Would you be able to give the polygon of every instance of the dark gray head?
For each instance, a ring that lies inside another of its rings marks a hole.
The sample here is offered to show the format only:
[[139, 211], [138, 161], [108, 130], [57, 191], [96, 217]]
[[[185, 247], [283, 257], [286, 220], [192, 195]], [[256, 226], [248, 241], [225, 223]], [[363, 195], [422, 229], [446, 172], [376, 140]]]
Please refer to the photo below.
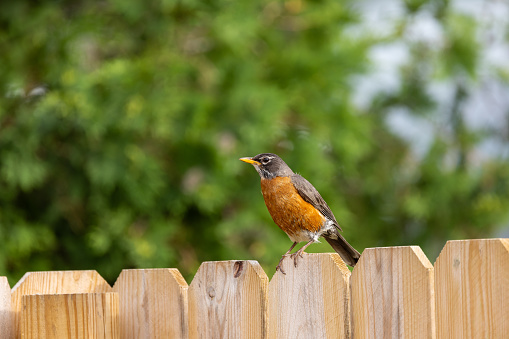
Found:
[[290, 168], [280, 157], [275, 154], [271, 153], [263, 153], [255, 156], [251, 158], [251, 157], [240, 158], [239, 160], [252, 164], [255, 168], [259, 174], [261, 178], [270, 179], [277, 177], [285, 177], [294, 173]]

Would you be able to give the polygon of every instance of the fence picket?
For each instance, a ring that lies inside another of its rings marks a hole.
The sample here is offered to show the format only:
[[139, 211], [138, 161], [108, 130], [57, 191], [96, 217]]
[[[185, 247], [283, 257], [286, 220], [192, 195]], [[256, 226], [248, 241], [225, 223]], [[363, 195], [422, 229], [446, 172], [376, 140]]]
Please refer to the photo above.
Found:
[[120, 339], [119, 333], [118, 312], [118, 293], [84, 293], [82, 294], [58, 294], [26, 295], [22, 296], [21, 333], [21, 339], [86, 339], [90, 338], [99, 339]]
[[95, 271], [28, 272], [11, 290], [6, 277], [0, 277], [0, 339], [38, 338], [139, 338], [144, 339], [165, 337], [176, 338], [376, 338], [505, 338], [509, 332], [509, 238], [448, 241], [433, 267], [419, 247], [411, 246], [365, 249], [352, 274], [336, 253], [305, 254], [296, 268], [290, 258], [286, 257], [282, 265], [286, 273], [276, 272], [270, 281], [257, 261], [237, 261], [203, 262], [189, 287], [177, 269], [151, 269], [123, 270], [113, 288]]
[[509, 239], [486, 239], [484, 240], [464, 240], [448, 241], [442, 251], [435, 264], [436, 307], [437, 311], [437, 338], [507, 338], [509, 334]]
[[336, 253], [309, 253], [300, 258], [296, 268], [292, 259], [286, 257], [283, 263], [285, 274], [276, 271], [269, 285], [269, 338], [350, 338], [350, 317], [349, 282], [350, 272], [344, 263]]
[[113, 288], [119, 294], [120, 322], [120, 331], [122, 339], [165, 338], [188, 338], [188, 311], [187, 294], [188, 286], [178, 269], [129, 269], [122, 271]]
[[352, 274], [351, 280], [352, 298], [352, 318], [353, 334], [355, 338], [435, 338], [433, 274], [433, 267], [419, 246], [405, 246], [403, 247], [369, 248], [364, 251]]
[[11, 306], [14, 312], [14, 316], [15, 338], [21, 338], [20, 327], [20, 319], [22, 295], [45, 294], [58, 294], [81, 293], [98, 293], [111, 292], [113, 288], [95, 271], [62, 271], [40, 272], [27, 272], [13, 288], [11, 295]]
[[190, 285], [188, 293], [189, 307], [189, 338], [267, 338], [267, 298], [268, 278], [257, 261], [222, 261], [220, 262], [203, 262]]
[[0, 276], [0, 332], [2, 338], [9, 339], [13, 338], [14, 331], [12, 327], [13, 327], [13, 323], [11, 303], [11, 290], [6, 277]]

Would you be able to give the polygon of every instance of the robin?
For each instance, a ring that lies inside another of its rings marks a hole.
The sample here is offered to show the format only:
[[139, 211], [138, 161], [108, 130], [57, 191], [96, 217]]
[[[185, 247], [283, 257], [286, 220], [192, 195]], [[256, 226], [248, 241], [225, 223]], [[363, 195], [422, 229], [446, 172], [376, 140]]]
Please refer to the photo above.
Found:
[[355, 266], [360, 256], [359, 252], [348, 243], [338, 231], [342, 231], [331, 210], [319, 193], [310, 182], [298, 174], [294, 173], [286, 163], [276, 154], [268, 153], [264, 153], [251, 157], [239, 158], [239, 160], [253, 165], [261, 177], [261, 188], [265, 203], [273, 220], [289, 237], [294, 242], [289, 250], [283, 255], [276, 268], [285, 274], [282, 268], [283, 259], [288, 255], [299, 242], [307, 242], [304, 246], [290, 256], [294, 261], [296, 268], [298, 258], [302, 256], [306, 248], [311, 244], [318, 241], [319, 237], [323, 236], [326, 240], [348, 265]]

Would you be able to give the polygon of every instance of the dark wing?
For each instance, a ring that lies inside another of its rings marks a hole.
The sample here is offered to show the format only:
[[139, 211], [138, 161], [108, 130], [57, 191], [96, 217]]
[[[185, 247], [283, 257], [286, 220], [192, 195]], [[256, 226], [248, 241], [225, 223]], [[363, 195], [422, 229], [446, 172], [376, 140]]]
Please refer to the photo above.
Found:
[[321, 196], [317, 190], [313, 187], [311, 183], [301, 176], [295, 173], [290, 176], [291, 181], [298, 192], [305, 201], [309, 203], [322, 213], [325, 217], [333, 221], [338, 229], [341, 230], [341, 229], [334, 216], [330, 208], [325, 201]]

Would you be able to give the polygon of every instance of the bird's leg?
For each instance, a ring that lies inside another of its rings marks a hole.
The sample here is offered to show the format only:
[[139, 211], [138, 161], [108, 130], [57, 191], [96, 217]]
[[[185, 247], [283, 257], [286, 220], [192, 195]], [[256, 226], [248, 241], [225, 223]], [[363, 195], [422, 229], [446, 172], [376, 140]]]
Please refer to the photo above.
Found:
[[282, 268], [282, 262], [286, 256], [290, 253], [297, 244], [297, 242], [294, 242], [290, 248], [281, 258], [279, 262], [279, 263], [276, 268], [276, 273], [279, 269], [281, 272], [281, 273], [286, 274]]
[[316, 240], [312, 239], [302, 247], [296, 252], [290, 255], [292, 256], [290, 256], [293, 260], [294, 258], [294, 266], [297, 267], [297, 263], [298, 257], [303, 257], [302, 254], [303, 254], [305, 249], [311, 244], [315, 242], [315, 241]]

